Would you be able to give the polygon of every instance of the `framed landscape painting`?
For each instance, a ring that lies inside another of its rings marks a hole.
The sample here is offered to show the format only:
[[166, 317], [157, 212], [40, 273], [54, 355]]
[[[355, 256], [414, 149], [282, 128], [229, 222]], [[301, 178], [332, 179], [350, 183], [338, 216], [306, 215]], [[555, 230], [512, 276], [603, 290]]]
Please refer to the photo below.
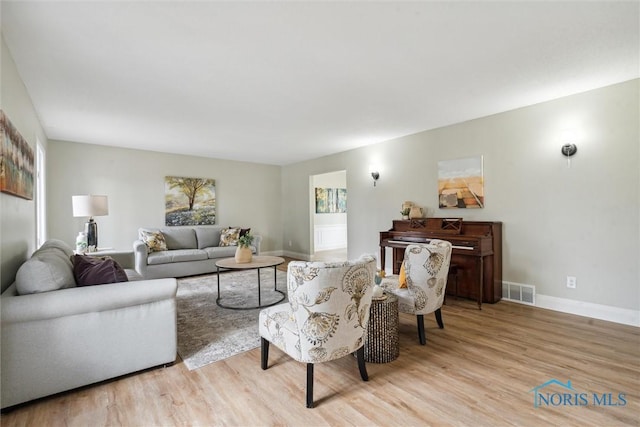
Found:
[[165, 177], [165, 225], [170, 226], [201, 225], [212, 225], [216, 223], [216, 209], [215, 180], [202, 178], [174, 177]]
[[439, 208], [484, 208], [483, 156], [474, 157], [442, 161], [438, 161], [438, 186]]
[[0, 153], [0, 191], [29, 200], [33, 200], [34, 182], [34, 154], [32, 149], [28, 142], [24, 139], [13, 125], [3, 111], [0, 110], [0, 126], [1, 130]]

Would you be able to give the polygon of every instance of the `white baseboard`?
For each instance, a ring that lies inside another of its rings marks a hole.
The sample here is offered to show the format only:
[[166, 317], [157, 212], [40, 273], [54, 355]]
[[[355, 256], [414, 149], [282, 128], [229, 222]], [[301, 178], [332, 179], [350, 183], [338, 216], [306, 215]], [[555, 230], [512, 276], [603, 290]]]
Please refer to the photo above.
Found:
[[273, 252], [265, 253], [265, 255], [284, 256], [292, 258], [299, 259], [297, 260], [311, 261], [310, 255], [306, 254], [298, 253], [290, 251], [277, 251], [278, 253]]
[[562, 298], [539, 294], [536, 297], [535, 306], [542, 308], [603, 320], [639, 327], [640, 327], [640, 310], [627, 309], [604, 305]]

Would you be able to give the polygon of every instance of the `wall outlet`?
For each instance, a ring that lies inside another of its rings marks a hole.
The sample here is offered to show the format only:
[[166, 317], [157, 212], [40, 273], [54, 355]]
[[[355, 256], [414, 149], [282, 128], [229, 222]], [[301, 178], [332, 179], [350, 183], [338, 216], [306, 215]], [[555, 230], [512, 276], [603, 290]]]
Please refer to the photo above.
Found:
[[293, 246], [292, 245], [292, 241], [290, 239], [288, 243], [289, 247]]
[[577, 284], [577, 280], [575, 276], [567, 276], [567, 279], [566, 284], [567, 288], [575, 289]]

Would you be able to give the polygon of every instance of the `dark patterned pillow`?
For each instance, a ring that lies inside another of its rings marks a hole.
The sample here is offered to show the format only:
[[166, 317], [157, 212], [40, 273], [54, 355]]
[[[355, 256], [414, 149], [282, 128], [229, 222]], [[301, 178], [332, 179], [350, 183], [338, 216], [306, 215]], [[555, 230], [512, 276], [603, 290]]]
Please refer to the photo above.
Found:
[[223, 247], [224, 246], [237, 246], [237, 242], [240, 234], [240, 228], [230, 227], [221, 230], [220, 241], [219, 246]]
[[231, 227], [240, 229], [239, 236], [240, 237], [241, 237], [250, 232], [251, 228]]
[[97, 257], [93, 256], [73, 255], [72, 259], [74, 275], [77, 287], [113, 283], [129, 281], [124, 270], [116, 261], [109, 257]]

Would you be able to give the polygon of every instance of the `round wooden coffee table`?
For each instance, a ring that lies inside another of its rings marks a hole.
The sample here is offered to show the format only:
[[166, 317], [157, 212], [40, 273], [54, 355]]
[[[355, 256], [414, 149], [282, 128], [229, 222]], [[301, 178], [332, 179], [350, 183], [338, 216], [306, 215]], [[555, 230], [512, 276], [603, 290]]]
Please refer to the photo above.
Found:
[[[272, 306], [282, 302], [285, 298], [285, 294], [281, 291], [277, 289], [277, 271], [276, 267], [285, 261], [283, 258], [274, 256], [253, 256], [251, 262], [247, 263], [237, 263], [234, 258], [228, 258], [222, 259], [216, 262], [217, 272], [217, 286], [218, 294], [216, 300], [216, 304], [223, 308], [239, 310], [245, 310], [261, 308]], [[243, 306], [231, 306], [225, 305], [220, 302], [221, 297], [220, 292], [220, 269], [233, 270], [243, 270], [256, 269], [258, 273], [258, 305], [249, 307]], [[274, 267], [274, 291], [282, 295], [280, 299], [272, 303], [263, 305], [261, 303], [260, 268]]]

